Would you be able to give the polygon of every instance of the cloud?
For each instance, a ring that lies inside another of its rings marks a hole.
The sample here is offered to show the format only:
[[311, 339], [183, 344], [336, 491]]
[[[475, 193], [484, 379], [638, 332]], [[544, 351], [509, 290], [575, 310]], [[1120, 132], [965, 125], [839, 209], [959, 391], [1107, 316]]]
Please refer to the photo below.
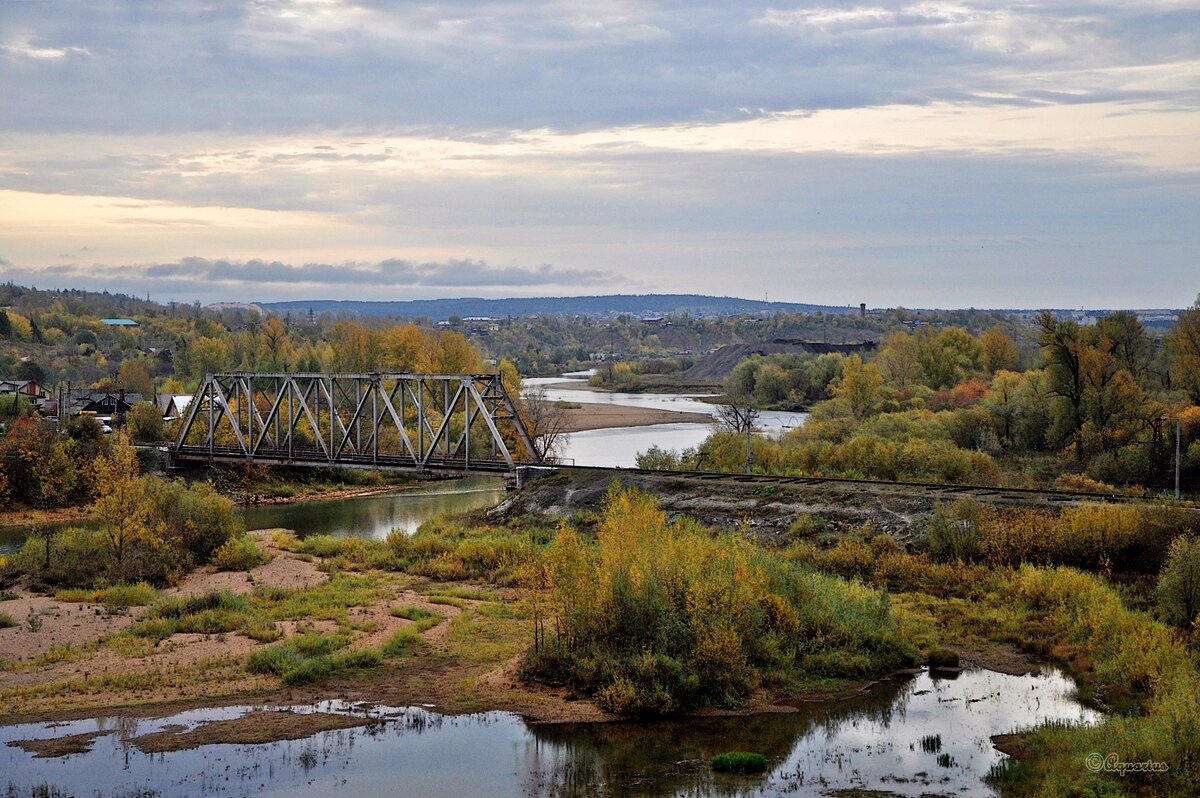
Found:
[[0, 51], [8, 54], [13, 57], [49, 61], [57, 61], [74, 55], [90, 56], [91, 52], [87, 47], [69, 46], [55, 47], [36, 44], [28, 37], [18, 37], [4, 44], [0, 44]]
[[[689, 287], [726, 294], [788, 289], [796, 300], [931, 304], [927, 292], [983, 305], [967, 280], [983, 273], [1010, 305], [1038, 292], [1042, 275], [1119, 298], [1190, 282], [1200, 245], [1194, 223], [1200, 201], [1200, 7], [1198, 0], [1025, 0], [884, 0], [728, 3], [717, 0], [429, 0], [284, 0], [75, 4], [68, 15], [54, 4], [0, 2], [0, 81], [6, 97], [0, 139], [0, 251], [43, 278], [214, 294], [227, 298], [287, 294], [519, 292], [646, 281], [655, 291]], [[138, 267], [75, 266], [86, 259]]]
[[6, 126], [12, 129], [118, 131], [270, 130], [294, 132], [343, 126], [375, 131], [411, 126], [446, 135], [485, 135], [493, 129], [540, 127], [571, 131], [601, 126], [715, 121], [773, 112], [997, 98], [1018, 102], [1033, 90], [1083, 94], [1147, 89], [1144, 71], [1177, 67], [1173, 82], [1150, 87], [1162, 97], [1195, 107], [1200, 96], [1198, 70], [1186, 66], [1200, 56], [1200, 8], [1193, 2], [978, 1], [923, 0], [904, 3], [733, 4], [716, 0], [670, 0], [649, 4], [625, 0], [440, 1], [417, 3], [322, 0], [268, 0], [200, 6], [180, 0], [155, 4], [83, 4], [62, 15], [53, 3], [5, 3], [10, 59], [0, 59], [0, 83], [6, 87]]
[[249, 260], [243, 261], [187, 257], [178, 261], [128, 267], [101, 266], [81, 267], [58, 265], [45, 271], [56, 276], [69, 276], [72, 272], [128, 276], [135, 275], [148, 281], [173, 280], [200, 284], [209, 283], [262, 285], [269, 286], [302, 284], [315, 287], [405, 288], [412, 287], [433, 288], [476, 289], [611, 284], [619, 279], [608, 273], [597, 270], [559, 269], [547, 264], [531, 268], [512, 266], [493, 266], [481, 261], [468, 259], [442, 262], [418, 262], [393, 258], [369, 264], [353, 263], [337, 264], [319, 263], [289, 264], [278, 261]]

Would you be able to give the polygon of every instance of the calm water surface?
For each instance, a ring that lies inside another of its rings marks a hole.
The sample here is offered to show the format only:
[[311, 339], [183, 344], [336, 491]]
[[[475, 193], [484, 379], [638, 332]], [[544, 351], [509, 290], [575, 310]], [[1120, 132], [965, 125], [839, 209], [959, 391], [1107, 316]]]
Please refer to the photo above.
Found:
[[458, 480], [431, 481], [418, 487], [374, 495], [273, 505], [255, 505], [242, 509], [249, 530], [281, 527], [294, 530], [301, 537], [313, 534], [328, 534], [341, 537], [363, 537], [384, 538], [395, 528], [412, 534], [425, 521], [440, 515], [454, 514], [493, 506], [501, 501], [505, 494], [504, 480], [492, 477], [471, 477]]
[[[471, 477], [463, 479], [432, 481], [412, 488], [371, 495], [322, 500], [310, 500], [286, 504], [258, 505], [240, 508], [249, 530], [283, 527], [294, 530], [302, 537], [312, 534], [384, 538], [395, 528], [412, 534], [425, 521], [440, 515], [454, 514], [494, 506], [505, 497], [504, 480], [493, 477]], [[17, 551], [31, 530], [24, 527], [0, 528], [0, 553]], [[86, 526], [89, 522], [75, 522], [71, 524], [45, 525], [51, 531], [67, 526]]]
[[[864, 788], [915, 796], [931, 792], [964, 796], [992, 796], [982, 777], [1003, 757], [991, 747], [990, 736], [1047, 722], [1095, 723], [1100, 717], [1073, 700], [1071, 682], [1056, 672], [1014, 677], [977, 669], [953, 679], [934, 679], [927, 673], [881, 686], [853, 701], [818, 706], [795, 713], [729, 718], [691, 718], [649, 723], [535, 724], [504, 712], [445, 717], [427, 709], [351, 705], [336, 701], [296, 708], [367, 716], [373, 724], [359, 729], [322, 732], [305, 739], [253, 745], [209, 745], [192, 750], [150, 755], [138, 749], [138, 737], [172, 726], [190, 728], [206, 722], [237, 717], [253, 708], [244, 706], [195, 710], [157, 719], [100, 718], [62, 723], [37, 723], [0, 727], [0, 777], [20, 796], [36, 785], [51, 785], [69, 794], [109, 796], [142, 788], [163, 796], [374, 796], [741, 795], [823, 795], [834, 789]], [[101, 731], [88, 753], [39, 760], [11, 742], [72, 735]], [[728, 750], [756, 750], [769, 757], [769, 772], [749, 778], [714, 775], [707, 763], [713, 754]], [[938, 734], [937, 750], [924, 750], [921, 740]]]
[[[630, 428], [590, 430], [566, 435], [561, 455], [576, 464], [612, 467], [635, 467], [637, 454], [653, 447], [678, 451], [699, 446], [713, 430], [712, 424], [696, 423], [674, 423]], [[705, 394], [652, 394], [588, 391], [585, 379], [567, 379], [563, 377], [526, 379], [525, 386], [543, 387], [547, 400], [586, 403], [610, 404], [697, 413], [714, 416], [717, 406], [701, 400]], [[758, 424], [762, 434], [777, 435], [802, 425], [808, 417], [809, 413], [784, 411], [761, 411]], [[571, 387], [571, 382], [576, 382], [582, 387]]]

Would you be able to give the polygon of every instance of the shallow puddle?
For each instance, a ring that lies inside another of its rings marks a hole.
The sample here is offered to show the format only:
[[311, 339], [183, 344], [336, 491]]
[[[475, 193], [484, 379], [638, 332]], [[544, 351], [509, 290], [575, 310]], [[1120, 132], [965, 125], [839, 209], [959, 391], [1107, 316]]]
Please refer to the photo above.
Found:
[[[186, 733], [211, 722], [232, 720], [257, 708], [248, 706], [199, 709], [157, 719], [109, 718], [0, 727], [0, 784], [12, 796], [38, 795], [120, 796], [324, 796], [336, 793], [356, 796], [573, 795], [823, 795], [836, 789], [864, 788], [906, 795], [991, 796], [982, 777], [1004, 757], [991, 746], [990, 736], [1046, 723], [1095, 723], [1101, 716], [1074, 701], [1071, 682], [1056, 671], [1017, 677], [977, 669], [952, 678], [933, 678], [927, 673], [883, 685], [854, 700], [815, 706], [796, 713], [692, 718], [646, 723], [535, 724], [505, 712], [444, 717], [428, 709], [351, 705], [336, 701], [289, 709], [298, 713], [321, 712], [360, 716], [367, 725], [318, 733], [300, 739], [258, 744], [215, 744], [151, 755], [139, 748], [139, 738], [162, 732]], [[765, 774], [752, 778], [714, 775], [707, 762], [712, 755], [730, 750], [758, 750], [772, 763]], [[71, 737], [84, 752], [54, 757], [36, 757], [40, 745], [13, 746], [13, 742]]]

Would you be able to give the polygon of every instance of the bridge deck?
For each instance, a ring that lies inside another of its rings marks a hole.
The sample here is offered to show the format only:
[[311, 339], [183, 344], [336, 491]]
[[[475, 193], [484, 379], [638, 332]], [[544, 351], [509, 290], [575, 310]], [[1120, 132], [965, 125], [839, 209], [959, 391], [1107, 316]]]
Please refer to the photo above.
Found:
[[342, 467], [414, 472], [437, 471], [470, 474], [485, 474], [504, 475], [511, 474], [513, 470], [506, 461], [456, 457], [429, 457], [423, 463], [409, 456], [390, 454], [358, 454], [342, 452], [335, 460], [330, 460], [323, 450], [316, 448], [270, 449], [261, 447], [253, 457], [247, 456], [244, 450], [236, 446], [176, 446], [171, 449], [172, 460], [188, 462], [250, 463], [268, 465], [280, 465]]

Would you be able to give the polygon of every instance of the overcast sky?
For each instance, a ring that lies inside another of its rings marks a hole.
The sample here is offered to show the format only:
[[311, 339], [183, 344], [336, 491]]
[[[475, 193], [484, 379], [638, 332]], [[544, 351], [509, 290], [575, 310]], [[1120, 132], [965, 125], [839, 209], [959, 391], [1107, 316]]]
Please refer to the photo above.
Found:
[[1200, 1], [816, 3], [646, 2], [611, 0], [364, 2], [293, 0], [230, 2], [0, 0], [0, 276], [20, 283], [129, 291], [161, 300], [390, 299], [616, 293], [690, 292], [846, 305], [945, 307], [1182, 307], [1200, 292]]

